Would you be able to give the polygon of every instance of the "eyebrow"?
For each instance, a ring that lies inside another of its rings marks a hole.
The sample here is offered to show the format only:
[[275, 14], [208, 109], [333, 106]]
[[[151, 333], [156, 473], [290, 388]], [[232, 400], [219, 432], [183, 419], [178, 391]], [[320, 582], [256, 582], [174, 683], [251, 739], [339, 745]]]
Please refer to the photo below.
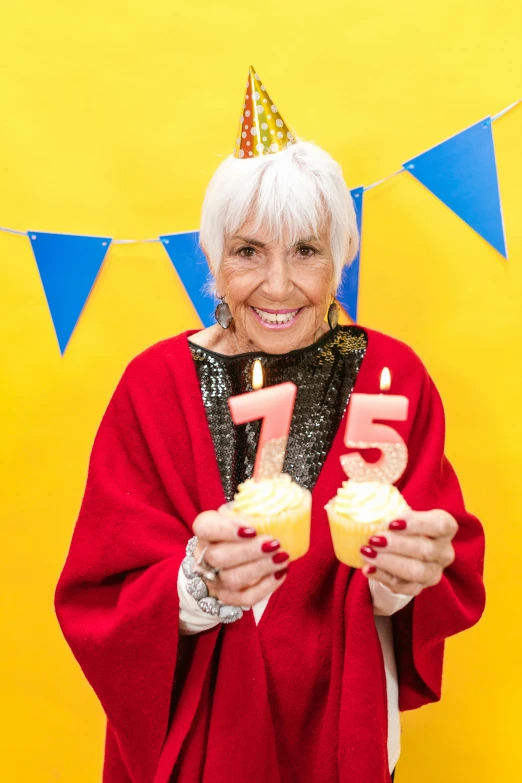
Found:
[[[236, 235], [233, 239], [238, 239], [248, 244], [263, 248], [266, 247], [266, 244], [258, 240], [240, 235]], [[312, 242], [319, 242], [318, 238], [312, 235], [304, 238], [298, 239], [295, 245], [300, 245]]]
[[238, 239], [248, 244], [263, 248], [266, 247], [265, 243], [255, 239], [241, 236], [242, 235], [236, 235], [233, 239]]
[[304, 244], [312, 242], [319, 242], [318, 238], [312, 235], [309, 236], [301, 239], [300, 239], [295, 243], [298, 244]]

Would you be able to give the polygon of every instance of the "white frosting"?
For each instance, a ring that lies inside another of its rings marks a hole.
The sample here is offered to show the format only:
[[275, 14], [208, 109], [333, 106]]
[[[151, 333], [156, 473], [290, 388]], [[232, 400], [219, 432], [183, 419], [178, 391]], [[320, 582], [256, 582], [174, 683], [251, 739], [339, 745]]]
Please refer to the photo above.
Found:
[[238, 490], [234, 497], [234, 512], [250, 517], [260, 516], [264, 517], [277, 515], [287, 511], [300, 508], [307, 493], [285, 473], [269, 479], [257, 480], [249, 479], [239, 485]]
[[330, 506], [337, 514], [348, 519], [353, 523], [364, 524], [379, 522], [385, 523], [398, 518], [409, 509], [408, 505], [401, 494], [394, 485], [377, 481], [360, 482], [352, 480], [346, 480], [339, 489], [336, 496], [330, 502]]

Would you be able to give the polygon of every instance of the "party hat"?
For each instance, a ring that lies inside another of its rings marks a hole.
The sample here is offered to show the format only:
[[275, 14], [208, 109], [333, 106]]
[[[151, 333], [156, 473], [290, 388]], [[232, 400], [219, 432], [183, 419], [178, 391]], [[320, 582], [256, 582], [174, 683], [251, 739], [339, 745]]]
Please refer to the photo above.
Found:
[[242, 116], [239, 125], [234, 152], [235, 158], [246, 158], [275, 153], [280, 151], [289, 145], [295, 143], [296, 139], [280, 115], [277, 108], [272, 101], [254, 68], [250, 66], [246, 89], [246, 93]]

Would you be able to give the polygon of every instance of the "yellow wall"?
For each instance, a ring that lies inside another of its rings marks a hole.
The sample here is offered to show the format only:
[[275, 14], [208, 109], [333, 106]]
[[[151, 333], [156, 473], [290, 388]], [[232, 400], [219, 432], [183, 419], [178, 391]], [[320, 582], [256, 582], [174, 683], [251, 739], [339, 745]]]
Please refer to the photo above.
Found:
[[[520, 92], [522, 8], [509, 0], [440, 0], [427, 8], [416, 0], [324, 0], [320, 2], [266, 0], [260, 6], [235, 0], [183, 3], [164, 0], [94, 0], [81, 4], [63, 0], [5, 0], [0, 6], [0, 226], [138, 238], [196, 228], [204, 186], [218, 162], [232, 147], [248, 65], [253, 62], [288, 121], [303, 137], [317, 141], [341, 161], [350, 187], [367, 184], [395, 170], [401, 162], [515, 100]], [[442, 392], [448, 417], [448, 452], [460, 475], [469, 506], [483, 518], [489, 539], [487, 562], [488, 607], [481, 625], [448, 643], [443, 702], [405, 715], [399, 783], [519, 780], [522, 767], [519, 712], [522, 644], [518, 591], [521, 528], [518, 501], [522, 456], [520, 337], [522, 326], [522, 144], [522, 106], [494, 124], [510, 261], [506, 262], [406, 173], [366, 196], [360, 305], [360, 321], [406, 340], [422, 355]], [[66, 553], [83, 488], [88, 457], [96, 427], [117, 380], [128, 360], [147, 345], [199, 322], [161, 245], [113, 246], [64, 358], [60, 355], [28, 239], [0, 234], [2, 501], [0, 682], [0, 780], [9, 783], [93, 783], [100, 779], [103, 727], [102, 714], [60, 634], [52, 609], [53, 590]]]

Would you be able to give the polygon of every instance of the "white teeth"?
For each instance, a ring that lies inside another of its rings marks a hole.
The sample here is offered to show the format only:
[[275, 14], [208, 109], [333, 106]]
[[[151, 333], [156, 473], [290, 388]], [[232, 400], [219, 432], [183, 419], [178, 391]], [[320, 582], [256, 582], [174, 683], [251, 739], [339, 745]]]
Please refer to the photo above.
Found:
[[268, 323], [275, 323], [282, 324], [286, 323], [290, 321], [295, 317], [299, 310], [292, 311], [287, 313], [270, 313], [259, 309], [254, 307], [254, 309], [259, 316], [262, 320]]

